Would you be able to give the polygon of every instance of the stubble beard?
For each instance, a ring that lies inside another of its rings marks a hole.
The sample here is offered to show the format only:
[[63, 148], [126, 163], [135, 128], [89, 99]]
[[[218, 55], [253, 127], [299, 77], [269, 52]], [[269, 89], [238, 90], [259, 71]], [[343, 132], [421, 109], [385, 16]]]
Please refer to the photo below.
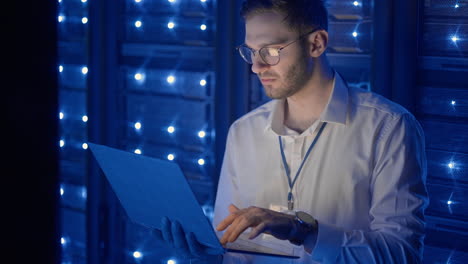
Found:
[[272, 99], [285, 99], [295, 94], [304, 88], [307, 82], [311, 77], [306, 58], [299, 60], [297, 64], [293, 64], [288, 70], [286, 75], [284, 79], [281, 83], [279, 87], [273, 87], [273, 85], [264, 85], [264, 90], [267, 96]]

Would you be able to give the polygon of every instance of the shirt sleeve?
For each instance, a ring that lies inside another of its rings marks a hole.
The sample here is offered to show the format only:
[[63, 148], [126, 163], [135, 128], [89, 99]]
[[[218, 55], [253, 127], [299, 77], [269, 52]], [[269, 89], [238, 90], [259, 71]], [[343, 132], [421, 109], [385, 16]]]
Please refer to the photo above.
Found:
[[377, 140], [374, 149], [374, 166], [370, 184], [371, 200], [371, 208], [369, 213], [370, 225], [368, 230], [345, 230], [339, 227], [319, 222], [317, 238], [315, 244], [304, 244], [305, 250], [309, 252], [312, 259], [321, 263], [422, 263], [422, 255], [425, 223], [424, 218], [424, 211], [428, 204], [428, 200], [425, 182], [427, 171], [424, 137], [422, 128], [412, 115], [408, 113], [388, 121]]

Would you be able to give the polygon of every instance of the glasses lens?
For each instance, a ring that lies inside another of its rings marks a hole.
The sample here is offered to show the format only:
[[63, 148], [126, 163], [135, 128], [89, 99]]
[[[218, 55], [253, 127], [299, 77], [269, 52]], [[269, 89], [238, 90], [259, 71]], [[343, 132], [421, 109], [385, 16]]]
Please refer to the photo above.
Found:
[[279, 63], [280, 58], [279, 51], [277, 48], [263, 47], [259, 52], [260, 55], [265, 62], [266, 63], [270, 65], [275, 65], [278, 63]]
[[251, 49], [246, 46], [240, 46], [238, 49], [241, 56], [247, 63], [251, 64], [253, 63], [252, 61], [253, 53]]

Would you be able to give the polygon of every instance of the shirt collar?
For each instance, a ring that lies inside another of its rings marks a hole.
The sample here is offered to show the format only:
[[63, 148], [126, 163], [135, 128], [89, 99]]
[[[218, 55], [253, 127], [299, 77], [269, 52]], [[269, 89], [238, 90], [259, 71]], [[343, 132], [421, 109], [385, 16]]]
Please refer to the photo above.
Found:
[[[335, 76], [333, 82], [333, 87], [331, 95], [328, 102], [319, 119], [320, 122], [325, 122], [346, 125], [346, 121], [348, 108], [348, 88], [345, 82], [339, 74], [335, 71]], [[284, 124], [284, 116], [285, 98], [280, 100], [275, 100], [272, 105], [272, 110], [269, 116], [265, 131], [270, 130], [276, 134], [281, 135], [286, 135], [286, 130]], [[311, 134], [315, 129], [318, 126], [314, 123], [311, 127], [301, 134]]]

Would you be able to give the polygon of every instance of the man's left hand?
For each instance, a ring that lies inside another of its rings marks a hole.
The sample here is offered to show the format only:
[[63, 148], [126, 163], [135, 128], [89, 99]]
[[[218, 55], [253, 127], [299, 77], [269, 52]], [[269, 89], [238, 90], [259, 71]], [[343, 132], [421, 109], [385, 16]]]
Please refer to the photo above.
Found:
[[257, 207], [251, 207], [243, 209], [240, 209], [231, 204], [229, 208], [230, 215], [223, 220], [216, 228], [219, 231], [226, 230], [220, 241], [223, 245], [229, 242], [234, 242], [247, 228], [252, 227], [252, 228], [248, 238], [253, 239], [262, 233], [269, 234], [281, 240], [292, 239], [296, 238], [297, 228], [295, 221], [295, 216]]

